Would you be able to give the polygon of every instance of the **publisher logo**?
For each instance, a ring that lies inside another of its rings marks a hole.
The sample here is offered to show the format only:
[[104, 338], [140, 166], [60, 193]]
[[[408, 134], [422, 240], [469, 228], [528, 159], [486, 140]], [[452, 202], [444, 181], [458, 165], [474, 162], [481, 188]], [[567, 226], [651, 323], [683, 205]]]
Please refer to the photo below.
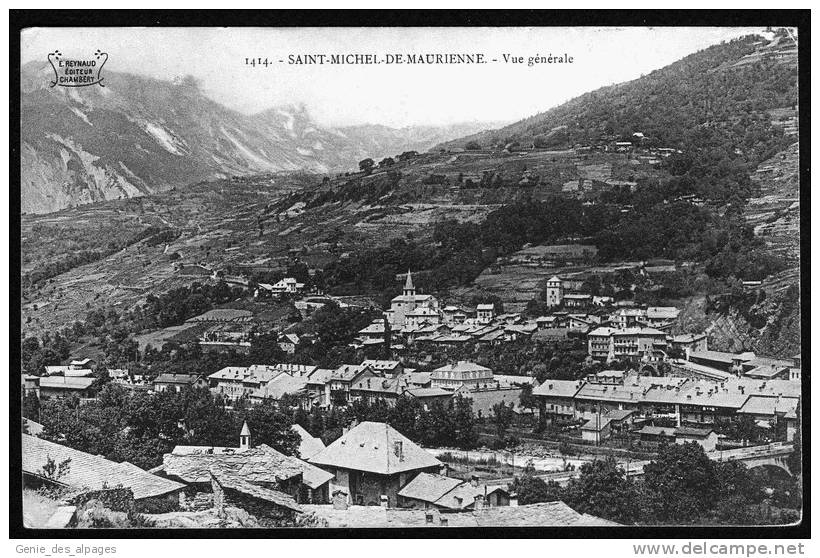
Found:
[[54, 78], [49, 87], [59, 86], [64, 87], [84, 87], [98, 85], [105, 87], [101, 73], [102, 69], [108, 58], [108, 54], [97, 49], [90, 58], [82, 58], [78, 59], [68, 58], [58, 50], [48, 54], [47, 58], [54, 71]]

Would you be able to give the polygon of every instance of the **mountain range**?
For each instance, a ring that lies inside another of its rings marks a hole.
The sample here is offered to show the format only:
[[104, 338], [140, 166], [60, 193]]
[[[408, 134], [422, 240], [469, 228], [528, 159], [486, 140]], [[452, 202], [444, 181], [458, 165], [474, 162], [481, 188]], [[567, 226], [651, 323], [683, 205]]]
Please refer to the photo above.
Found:
[[201, 181], [240, 175], [299, 170], [322, 173], [355, 169], [358, 161], [369, 156], [377, 160], [409, 150], [424, 151], [438, 143], [498, 126], [497, 122], [397, 128], [375, 125], [330, 128], [316, 123], [303, 105], [279, 106], [248, 116], [208, 99], [192, 76], [166, 81], [135, 75], [105, 71], [105, 87], [94, 86], [78, 88], [49, 87], [50, 66], [32, 62], [21, 68], [21, 212], [44, 213], [95, 201], [138, 196]]

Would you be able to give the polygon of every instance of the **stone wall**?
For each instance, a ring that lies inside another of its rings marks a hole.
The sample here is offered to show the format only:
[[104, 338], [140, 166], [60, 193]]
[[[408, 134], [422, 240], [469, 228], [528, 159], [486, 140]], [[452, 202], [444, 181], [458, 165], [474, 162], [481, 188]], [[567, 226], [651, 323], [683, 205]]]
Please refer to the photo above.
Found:
[[94, 490], [83, 492], [74, 496], [68, 500], [68, 504], [79, 508], [83, 506], [91, 500], [96, 500], [109, 509], [119, 512], [131, 512], [135, 511], [136, 507], [132, 490], [129, 488], [113, 488], [109, 489]]
[[229, 488], [224, 488], [224, 505], [231, 506], [243, 509], [253, 516], [259, 521], [260, 525], [267, 526], [285, 526], [293, 524], [294, 516], [294, 512], [268, 501], [250, 496]]

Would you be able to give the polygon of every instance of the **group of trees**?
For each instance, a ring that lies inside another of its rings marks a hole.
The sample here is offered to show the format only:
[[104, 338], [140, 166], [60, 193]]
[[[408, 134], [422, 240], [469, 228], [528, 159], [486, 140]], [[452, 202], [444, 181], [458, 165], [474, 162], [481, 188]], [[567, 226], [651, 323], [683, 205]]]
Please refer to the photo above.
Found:
[[344, 427], [364, 421], [386, 422], [414, 442], [423, 446], [455, 447], [469, 449], [475, 448], [478, 442], [471, 400], [458, 396], [447, 402], [434, 402], [426, 410], [420, 400], [410, 397], [399, 397], [395, 404], [391, 406], [381, 399], [371, 404], [360, 400], [349, 405], [325, 409], [317, 407], [309, 411], [297, 408], [293, 411], [292, 418], [293, 422], [301, 425], [312, 435], [320, 438], [327, 444], [331, 443], [342, 435]]
[[288, 414], [280, 412], [272, 401], [266, 401], [256, 406], [235, 405], [233, 410], [226, 409], [225, 402], [207, 389], [186, 389], [180, 392], [170, 390], [151, 394], [132, 391], [111, 383], [101, 390], [96, 401], [82, 403], [75, 397], [42, 400], [38, 407], [24, 407], [24, 416], [43, 424], [43, 438], [83, 451], [117, 461], [125, 460], [147, 469], [161, 464], [163, 454], [170, 452], [175, 445], [208, 445], [236, 447], [243, 422], [247, 421], [252, 432], [254, 444], [265, 443], [288, 455], [298, 455], [299, 437], [289, 429], [293, 422]]
[[436, 401], [426, 409], [415, 397], [400, 397], [393, 407], [380, 400], [372, 404], [358, 401], [344, 407], [306, 411], [287, 398], [277, 402], [266, 400], [256, 406], [241, 398], [228, 409], [222, 397], [205, 388], [188, 388], [178, 392], [170, 390], [150, 394], [126, 389], [115, 384], [109, 384], [102, 388], [96, 401], [82, 403], [75, 397], [28, 401], [23, 405], [23, 416], [43, 424], [43, 438], [119, 462], [125, 460], [147, 469], [161, 464], [163, 455], [177, 445], [199, 445], [236, 447], [243, 422], [248, 421], [254, 445], [266, 444], [288, 455], [298, 455], [299, 437], [290, 429], [293, 424], [300, 424], [313, 435], [330, 443], [342, 435], [343, 428], [362, 421], [386, 422], [420, 445], [471, 449], [477, 445], [478, 439], [470, 400], [459, 396], [446, 403]]
[[623, 524], [704, 524], [740, 525], [792, 523], [800, 518], [800, 487], [794, 482], [770, 477], [759, 469], [749, 470], [744, 464], [736, 462], [716, 462], [709, 459], [701, 446], [695, 443], [661, 445], [657, 457], [645, 466], [643, 480], [629, 479], [613, 457], [582, 464], [580, 476], [563, 487], [552, 482], [548, 483], [530, 474], [516, 479], [514, 489], [519, 495], [519, 504], [561, 500], [580, 512], [592, 514]]
[[728, 205], [722, 216], [684, 201], [674, 202], [641, 202], [625, 217], [599, 232], [594, 239], [603, 260], [644, 260], [660, 257], [705, 263], [705, 272], [711, 277], [723, 279], [735, 277], [747, 280], [758, 280], [784, 269], [785, 262], [767, 250], [763, 241], [755, 236], [750, 226], [744, 222], [740, 204]]
[[189, 286], [176, 288], [158, 295], [149, 294], [144, 303], [127, 310], [115, 308], [96, 308], [89, 310], [84, 320], [77, 320], [57, 331], [43, 333], [41, 337], [25, 337], [21, 343], [22, 368], [28, 374], [43, 375], [45, 366], [58, 364], [69, 356], [72, 345], [89, 343], [103, 348], [105, 363], [113, 365], [136, 361], [137, 355], [137, 345], [132, 335], [147, 329], [157, 329], [181, 324], [187, 319], [210, 310], [216, 305], [223, 304], [248, 294], [245, 289], [230, 286], [220, 281], [215, 283], [193, 283]]

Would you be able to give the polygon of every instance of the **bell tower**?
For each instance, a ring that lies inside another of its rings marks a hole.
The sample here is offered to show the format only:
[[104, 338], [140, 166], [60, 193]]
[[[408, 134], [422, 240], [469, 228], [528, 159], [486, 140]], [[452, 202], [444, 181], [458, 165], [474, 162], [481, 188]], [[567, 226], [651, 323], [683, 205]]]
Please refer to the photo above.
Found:
[[246, 421], [245, 421], [242, 428], [240, 435], [240, 442], [239, 447], [240, 451], [247, 450], [251, 448], [251, 434], [250, 430]]

